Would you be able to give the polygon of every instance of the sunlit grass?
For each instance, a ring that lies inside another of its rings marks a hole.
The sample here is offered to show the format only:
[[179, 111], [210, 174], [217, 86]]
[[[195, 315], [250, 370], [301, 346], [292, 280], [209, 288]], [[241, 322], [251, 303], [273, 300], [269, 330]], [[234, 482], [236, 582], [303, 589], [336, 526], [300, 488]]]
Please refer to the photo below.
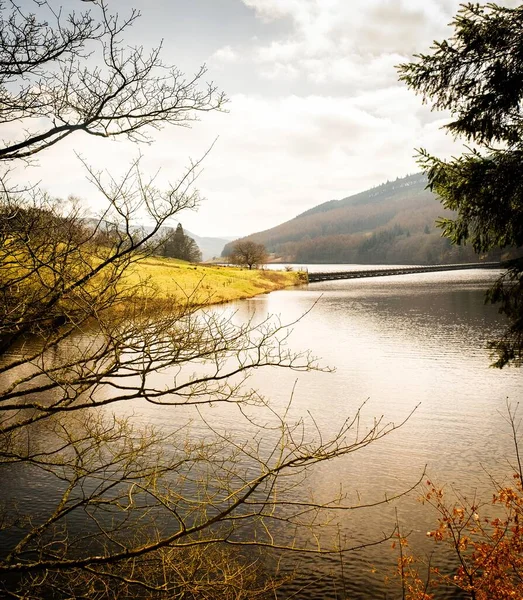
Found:
[[300, 273], [259, 269], [259, 270], [227, 266], [217, 266], [197, 265], [174, 259], [155, 257], [150, 257], [136, 264], [127, 282], [133, 285], [145, 279], [155, 288], [156, 296], [159, 300], [185, 301], [189, 297], [198, 304], [210, 304], [219, 303], [246, 298], [303, 283]]

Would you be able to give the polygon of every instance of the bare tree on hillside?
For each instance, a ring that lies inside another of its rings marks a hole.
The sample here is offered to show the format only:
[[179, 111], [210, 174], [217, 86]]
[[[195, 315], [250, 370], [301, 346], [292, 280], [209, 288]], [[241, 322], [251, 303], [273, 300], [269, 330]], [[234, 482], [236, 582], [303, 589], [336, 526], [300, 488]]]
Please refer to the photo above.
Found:
[[268, 256], [265, 246], [261, 244], [248, 240], [241, 240], [234, 243], [230, 254], [229, 255], [229, 261], [234, 264], [245, 266], [251, 269], [267, 262]]

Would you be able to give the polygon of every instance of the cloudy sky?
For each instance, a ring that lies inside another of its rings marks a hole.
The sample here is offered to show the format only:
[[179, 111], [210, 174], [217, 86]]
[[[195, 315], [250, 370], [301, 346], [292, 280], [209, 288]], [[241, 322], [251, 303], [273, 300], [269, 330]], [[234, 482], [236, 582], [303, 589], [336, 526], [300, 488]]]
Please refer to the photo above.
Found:
[[[216, 141], [197, 183], [205, 199], [197, 212], [180, 216], [184, 227], [201, 236], [240, 236], [272, 227], [324, 201], [338, 199], [416, 171], [415, 148], [424, 147], [441, 156], [459, 151], [453, 141], [440, 130], [446, 115], [433, 113], [397, 79], [395, 65], [410, 60], [414, 53], [426, 51], [434, 40], [449, 36], [449, 24], [460, 3], [456, 0], [131, 0], [108, 1], [111, 8], [125, 15], [131, 6], [140, 9], [142, 16], [125, 37], [130, 44], [156, 45], [163, 39], [163, 61], [176, 65], [189, 75], [205, 63], [208, 67], [207, 80], [213, 80], [228, 96], [227, 112], [204, 114], [191, 130], [167, 126], [156, 138], [155, 144], [141, 148], [145, 169], [158, 174], [160, 184], [175, 180], [190, 158], [198, 159]], [[73, 137], [40, 159], [40, 166], [30, 172], [55, 196], [79, 195], [93, 208], [99, 202], [72, 150], [79, 152], [94, 168], [108, 168], [116, 174], [137, 155], [137, 148], [124, 142], [99, 142], [85, 136]], [[66, 8], [78, 7], [79, 2], [68, 0]], [[519, 2], [507, 1], [499, 3], [512, 7]]]

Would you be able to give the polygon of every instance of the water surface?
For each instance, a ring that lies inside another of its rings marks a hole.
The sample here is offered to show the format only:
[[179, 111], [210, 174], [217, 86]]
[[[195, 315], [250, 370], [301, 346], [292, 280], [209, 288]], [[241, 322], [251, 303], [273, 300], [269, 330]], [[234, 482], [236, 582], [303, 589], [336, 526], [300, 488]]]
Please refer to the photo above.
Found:
[[[521, 398], [521, 373], [517, 368], [491, 369], [486, 343], [500, 333], [504, 322], [494, 307], [484, 304], [484, 292], [498, 274], [494, 271], [467, 270], [316, 283], [210, 309], [241, 322], [264, 319], [269, 313], [288, 323], [297, 320], [288, 342], [294, 350], [311, 349], [323, 365], [334, 368], [333, 372], [298, 373], [276, 368], [256, 370], [248, 383], [269, 399], [275, 412], [284, 412], [292, 396], [288, 417], [292, 421], [311, 414], [324, 436], [334, 435], [344, 419], [353, 416], [362, 405], [362, 426], [382, 416], [385, 422], [399, 423], [412, 414], [400, 430], [356, 453], [319, 466], [294, 492], [294, 499], [328, 500], [341, 490], [347, 502], [355, 506], [379, 501], [406, 490], [427, 470], [427, 477], [468, 496], [475, 493], [489, 500], [491, 493], [490, 476], [510, 479], [513, 447], [506, 415], [506, 402], [517, 403]], [[393, 570], [396, 556], [387, 543], [341, 557], [299, 556], [293, 562], [302, 572], [286, 591], [306, 600], [396, 598], [395, 586], [384, 582]], [[391, 532], [397, 519], [417, 552], [432, 551], [432, 541], [426, 538], [426, 530], [436, 527], [435, 515], [417, 501], [418, 491], [401, 500], [370, 509], [360, 509], [339, 514], [339, 528], [325, 528], [327, 538], [335, 533], [350, 546], [371, 542]], [[110, 408], [120, 415], [133, 414], [140, 424], [176, 429], [193, 420], [193, 435], [200, 435], [195, 410], [157, 407], [135, 401]], [[21, 470], [3, 473], [3, 498], [16, 497], [23, 504], [35, 503], [43, 513], [51, 496], [45, 476], [27, 478]], [[236, 407], [215, 406], [203, 412], [216, 430], [231, 433], [240, 442], [249, 440], [253, 429], [246, 419], [240, 419]], [[260, 446], [262, 450], [270, 448], [275, 436], [268, 431]], [[159, 385], [173, 374], [163, 372], [157, 375]]]
[[[503, 320], [494, 307], [484, 304], [484, 292], [499, 273], [482, 269], [315, 283], [298, 290], [286, 290], [235, 304], [239, 315], [274, 313], [280, 315], [283, 321], [297, 318], [314, 304], [314, 308], [295, 327], [291, 342], [296, 348], [310, 347], [328, 365], [335, 367], [335, 373], [310, 373], [298, 376], [293, 402], [296, 413], [310, 411], [325, 431], [333, 433], [343, 416], [352, 414], [365, 401], [364, 414], [400, 423], [417, 405], [415, 412], [399, 431], [358, 453], [323, 466], [307, 483], [325, 499], [341, 482], [356, 504], [377, 500], [407, 487], [426, 467], [429, 478], [468, 496], [476, 493], [488, 500], [492, 492], [489, 475], [510, 480], [511, 470], [507, 463], [515, 458], [506, 418], [506, 401], [516, 404], [521, 398], [521, 372], [516, 368], [492, 369], [486, 344], [503, 330]], [[392, 527], [396, 509], [403, 529], [411, 532], [412, 545], [421, 552], [432, 550], [431, 541], [426, 539], [427, 530], [435, 527], [435, 515], [416, 501], [418, 493], [391, 506], [348, 514], [342, 518], [342, 531], [357, 541], [372, 539]], [[345, 587], [351, 598], [386, 597], [390, 590], [382, 582], [394, 556], [387, 544], [349, 559], [351, 577]], [[290, 372], [275, 371], [270, 378], [259, 375], [255, 382], [277, 404], [287, 402], [297, 378]], [[312, 599], [344, 597], [335, 575], [299, 597]], [[330, 566], [339, 572], [340, 565], [333, 559]]]

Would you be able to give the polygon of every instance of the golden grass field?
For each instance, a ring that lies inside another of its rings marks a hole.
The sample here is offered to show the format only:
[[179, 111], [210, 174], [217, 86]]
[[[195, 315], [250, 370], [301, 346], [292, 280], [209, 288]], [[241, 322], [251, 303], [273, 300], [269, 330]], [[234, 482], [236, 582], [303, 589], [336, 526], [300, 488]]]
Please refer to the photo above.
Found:
[[190, 296], [192, 302], [203, 305], [220, 303], [247, 298], [260, 294], [304, 283], [304, 274], [294, 271], [290, 272], [259, 269], [251, 269], [227, 266], [193, 264], [175, 259], [156, 257], [151, 257], [141, 261], [135, 265], [129, 283], [136, 283], [140, 280], [146, 279], [155, 288], [158, 300], [174, 299], [183, 302]]

